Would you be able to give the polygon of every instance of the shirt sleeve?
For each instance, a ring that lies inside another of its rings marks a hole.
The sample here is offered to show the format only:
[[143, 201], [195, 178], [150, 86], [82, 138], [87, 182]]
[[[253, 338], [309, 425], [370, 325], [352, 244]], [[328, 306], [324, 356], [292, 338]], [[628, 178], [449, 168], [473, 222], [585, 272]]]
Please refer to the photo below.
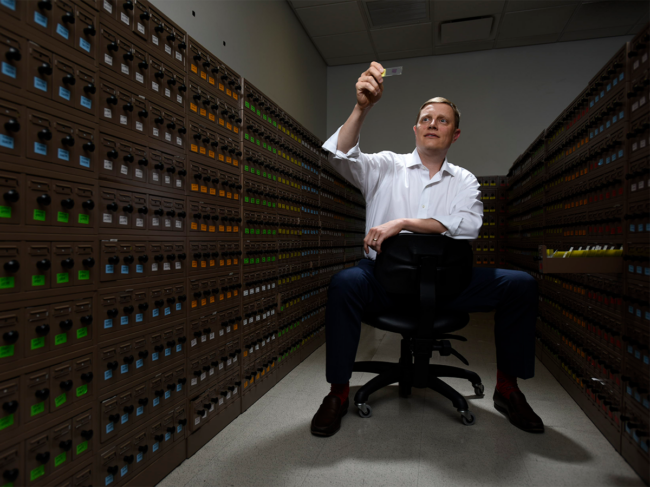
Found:
[[449, 215], [436, 215], [430, 217], [438, 221], [448, 229], [448, 230], [442, 234], [458, 239], [476, 239], [482, 226], [483, 212], [483, 204], [480, 198], [479, 184], [476, 178], [473, 174], [469, 173], [462, 176], [467, 180], [463, 181], [461, 190], [457, 193], [452, 202]]
[[391, 152], [386, 151], [375, 154], [366, 154], [361, 152], [359, 146], [359, 142], [351, 149], [347, 153], [337, 150], [339, 134], [342, 126], [322, 145], [323, 149], [329, 151], [329, 161], [337, 172], [352, 184], [360, 189], [366, 201], [370, 200], [378, 187], [392, 169], [394, 164], [394, 159]]

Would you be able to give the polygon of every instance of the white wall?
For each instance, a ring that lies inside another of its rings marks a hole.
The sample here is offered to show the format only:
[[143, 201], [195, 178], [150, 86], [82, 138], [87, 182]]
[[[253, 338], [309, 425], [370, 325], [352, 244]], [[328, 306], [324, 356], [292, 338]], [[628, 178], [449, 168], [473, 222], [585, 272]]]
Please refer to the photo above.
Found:
[[321, 139], [326, 136], [326, 97], [327, 67], [292, 11], [286, 0], [152, 0], [153, 4], [216, 56], [262, 91], [300, 123]]
[[[466, 168], [476, 175], [506, 174], [514, 161], [529, 145], [582, 91], [597, 72], [631, 37], [617, 37], [593, 40], [561, 43], [440, 56], [387, 61], [382, 63], [384, 67], [404, 66], [403, 75], [387, 78], [382, 99], [371, 111], [361, 133], [361, 149], [367, 153], [389, 150], [400, 153], [411, 153], [415, 147], [412, 128], [419, 108], [423, 102], [435, 96], [443, 96], [454, 102], [461, 112], [461, 135], [448, 154], [448, 161]], [[346, 120], [355, 104], [355, 84], [360, 74], [367, 68], [366, 63], [328, 68], [327, 101], [327, 132], [329, 137]]]

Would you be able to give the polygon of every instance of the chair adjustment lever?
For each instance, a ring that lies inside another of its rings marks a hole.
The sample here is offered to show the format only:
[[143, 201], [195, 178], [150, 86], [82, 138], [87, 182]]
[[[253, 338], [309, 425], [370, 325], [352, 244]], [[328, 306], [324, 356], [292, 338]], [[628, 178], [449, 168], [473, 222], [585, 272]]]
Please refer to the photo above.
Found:
[[448, 334], [444, 334], [442, 335], [436, 336], [437, 339], [443, 340], [445, 339], [450, 340], [457, 340], [465, 342], [468, 340], [464, 337], [459, 335]]
[[451, 349], [450, 352], [454, 355], [466, 365], [469, 366], [469, 363], [465, 357], [460, 354], [460, 353], [453, 349]]
[[452, 354], [461, 360], [465, 365], [469, 365], [469, 362], [458, 352], [452, 348], [451, 343], [447, 340], [440, 340], [433, 346], [433, 350], [439, 352], [441, 356], [448, 356]]

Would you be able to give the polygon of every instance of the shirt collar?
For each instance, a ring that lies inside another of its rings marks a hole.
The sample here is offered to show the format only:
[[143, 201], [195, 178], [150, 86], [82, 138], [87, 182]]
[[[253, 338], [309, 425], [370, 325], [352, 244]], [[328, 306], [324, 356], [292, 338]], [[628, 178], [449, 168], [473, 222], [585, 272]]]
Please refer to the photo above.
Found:
[[[406, 163], [406, 167], [409, 168], [418, 165], [423, 165], [419, 156], [419, 154], [416, 148], [411, 155], [408, 162]], [[456, 171], [454, 167], [449, 163], [446, 157], [441, 167], [441, 172], [444, 171], [453, 176], [456, 176]]]

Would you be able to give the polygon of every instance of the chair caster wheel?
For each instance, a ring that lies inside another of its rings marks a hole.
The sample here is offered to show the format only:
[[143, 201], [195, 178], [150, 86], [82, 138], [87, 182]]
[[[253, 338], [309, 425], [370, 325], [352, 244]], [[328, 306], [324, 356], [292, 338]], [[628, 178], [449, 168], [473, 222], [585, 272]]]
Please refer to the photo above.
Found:
[[461, 419], [464, 425], [473, 425], [475, 422], [475, 418], [473, 414], [469, 411], [459, 411], [461, 415]]
[[364, 403], [365, 404], [357, 404], [358, 409], [358, 413], [361, 418], [370, 418], [372, 415], [372, 410], [370, 406], [368, 404]]
[[481, 383], [477, 384], [474, 384], [474, 391], [477, 396], [484, 396], [484, 385]]

